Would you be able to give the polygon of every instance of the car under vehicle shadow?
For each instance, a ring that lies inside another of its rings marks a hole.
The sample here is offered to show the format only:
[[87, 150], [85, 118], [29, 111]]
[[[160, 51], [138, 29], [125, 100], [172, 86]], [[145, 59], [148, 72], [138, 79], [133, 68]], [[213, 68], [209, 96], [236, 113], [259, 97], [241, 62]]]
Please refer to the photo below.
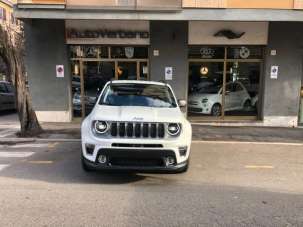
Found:
[[17, 111], [15, 110], [4, 110], [0, 111], [0, 117], [9, 115], [13, 115], [17, 113]]
[[85, 172], [81, 166], [81, 160], [80, 143], [71, 143], [69, 144], [60, 145], [54, 150], [47, 148], [45, 150], [41, 151], [26, 159], [16, 161], [8, 167], [0, 172], [0, 177], [5, 177], [26, 180], [34, 180], [52, 183], [63, 183], [86, 184], [126, 184], [144, 180], [146, 177], [140, 174], [132, 172], [100, 172], [102, 171]]

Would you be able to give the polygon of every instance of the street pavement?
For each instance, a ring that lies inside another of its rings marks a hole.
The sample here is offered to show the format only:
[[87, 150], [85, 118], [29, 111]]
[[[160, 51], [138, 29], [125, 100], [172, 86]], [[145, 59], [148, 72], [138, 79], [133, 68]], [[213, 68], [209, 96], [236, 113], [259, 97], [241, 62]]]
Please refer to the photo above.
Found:
[[225, 142], [195, 142], [192, 148], [191, 165], [188, 172], [184, 174], [138, 174], [123, 173], [107, 174], [99, 172], [91, 173], [83, 172], [80, 165], [80, 143], [76, 142], [64, 143], [32, 143], [4, 144], [0, 145], [0, 226], [183, 226], [303, 226], [303, 144]]

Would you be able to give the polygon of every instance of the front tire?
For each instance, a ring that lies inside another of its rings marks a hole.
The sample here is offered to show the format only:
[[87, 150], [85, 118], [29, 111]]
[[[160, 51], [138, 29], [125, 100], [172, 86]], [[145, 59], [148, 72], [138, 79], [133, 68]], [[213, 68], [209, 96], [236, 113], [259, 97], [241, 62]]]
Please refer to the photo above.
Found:
[[211, 115], [217, 117], [221, 116], [222, 110], [222, 109], [221, 105], [217, 103], [218, 104], [214, 104], [211, 110]]

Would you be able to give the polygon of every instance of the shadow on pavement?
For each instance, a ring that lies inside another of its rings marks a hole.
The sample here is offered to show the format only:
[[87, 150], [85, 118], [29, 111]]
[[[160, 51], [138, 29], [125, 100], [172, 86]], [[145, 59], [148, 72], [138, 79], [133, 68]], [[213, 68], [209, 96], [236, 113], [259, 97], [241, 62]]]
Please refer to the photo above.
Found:
[[10, 115], [15, 115], [17, 113], [16, 110], [2, 110], [4, 111], [0, 111], [0, 117]]
[[25, 160], [21, 160], [13, 164], [0, 172], [0, 177], [6, 177], [20, 179], [35, 180], [53, 183], [98, 184], [125, 184], [140, 181], [146, 177], [135, 173], [121, 173], [117, 172], [107, 173], [98, 171], [94, 172], [83, 172], [81, 165], [80, 143], [66, 143], [60, 145], [55, 151], [47, 148], [43, 151], [40, 151]]

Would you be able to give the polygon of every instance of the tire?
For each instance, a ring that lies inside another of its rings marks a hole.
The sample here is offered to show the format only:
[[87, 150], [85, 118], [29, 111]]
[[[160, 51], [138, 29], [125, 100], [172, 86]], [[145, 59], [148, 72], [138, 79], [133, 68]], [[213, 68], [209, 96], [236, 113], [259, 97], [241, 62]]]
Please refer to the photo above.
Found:
[[246, 111], [250, 111], [251, 109], [251, 101], [250, 100], [246, 100], [243, 105], [243, 110]]
[[221, 116], [222, 112], [222, 108], [220, 104], [216, 103], [218, 104], [214, 104], [211, 110], [211, 115], [214, 116], [218, 117]]
[[85, 163], [83, 155], [81, 157], [81, 165], [84, 172], [92, 172], [95, 170], [90, 167]]

